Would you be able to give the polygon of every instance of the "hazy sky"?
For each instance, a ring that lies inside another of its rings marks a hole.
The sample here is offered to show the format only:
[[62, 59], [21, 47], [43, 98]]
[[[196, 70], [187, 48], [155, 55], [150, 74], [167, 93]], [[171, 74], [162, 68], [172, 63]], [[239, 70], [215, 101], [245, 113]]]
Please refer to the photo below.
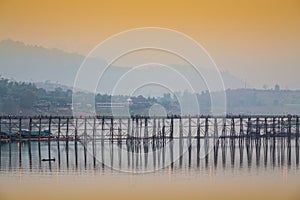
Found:
[[215, 1], [211, 0], [207, 1], [157, 1], [153, 0], [149, 1], [92, 1], [86, 0], [80, 1], [72, 0], [68, 1], [58, 0], [41, 1], [37, 0], [0, 0], [0, 40], [10, 38], [14, 40], [22, 41], [28, 44], [41, 45], [45, 47], [62, 49], [66, 51], [87, 54], [93, 47], [106, 38], [118, 32], [133, 28], [151, 26], [163, 27], [177, 30], [190, 36], [203, 45], [222, 70], [227, 70], [236, 76], [247, 81], [260, 88], [265, 84], [272, 86], [277, 82], [284, 88], [300, 88], [299, 80], [300, 68], [300, 0], [242, 1], [229, 1], [225, 0]]

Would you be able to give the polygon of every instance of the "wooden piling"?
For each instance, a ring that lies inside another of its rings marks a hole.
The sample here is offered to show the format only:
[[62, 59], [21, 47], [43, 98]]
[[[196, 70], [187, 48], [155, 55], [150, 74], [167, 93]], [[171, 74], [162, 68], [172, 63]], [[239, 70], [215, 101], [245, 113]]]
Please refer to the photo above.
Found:
[[276, 117], [273, 117], [272, 120], [272, 133], [273, 137], [276, 136]]
[[243, 117], [240, 117], [240, 128], [239, 137], [242, 138], [244, 137], [244, 133], [243, 122]]
[[120, 144], [122, 140], [122, 120], [120, 117], [119, 121], [118, 130], [118, 144]]
[[19, 117], [19, 140], [18, 144], [19, 152], [19, 166], [21, 169], [22, 165], [22, 151], [21, 138], [22, 124], [22, 119], [23, 118]]
[[170, 130], [170, 140], [173, 140], [174, 134], [174, 119], [172, 115], [171, 119]]
[[200, 127], [201, 129], [200, 124], [200, 119], [198, 115], [197, 117], [197, 154], [196, 152], [197, 160], [197, 167], [201, 166], [200, 165], [200, 135], [201, 131]]
[[29, 121], [29, 128], [28, 143], [28, 149], [29, 161], [30, 169], [32, 166], [32, 161], [31, 146], [31, 139], [32, 125], [32, 118], [30, 118]]
[[83, 140], [84, 156], [84, 165], [86, 169], [87, 163], [87, 118], [84, 118], [84, 127]]
[[[2, 156], [2, 140], [1, 142], [2, 138], [0, 138], [0, 168], [1, 166], [1, 161], [2, 159], [1, 160]], [[2, 119], [0, 116], [0, 137], [2, 137]]]
[[252, 118], [248, 117], [247, 128], [247, 137], [250, 135], [251, 131], [252, 124], [251, 123], [251, 119]]
[[160, 118], [158, 118], [157, 121], [157, 136], [160, 140], [161, 136], [161, 129], [160, 122]]
[[61, 119], [59, 116], [58, 123], [58, 129], [57, 144], [57, 150], [58, 162], [58, 166], [60, 169], [60, 156], [61, 158], [60, 153], [60, 141], [61, 127]]
[[152, 134], [153, 140], [156, 136], [156, 119], [154, 116], [153, 121], [153, 129], [152, 131], [153, 133], [152, 132], [153, 136]]
[[291, 138], [291, 130], [292, 126], [291, 121], [291, 117], [289, 114], [288, 119], [288, 134], [287, 132], [289, 138], [290, 136]]
[[21, 142], [22, 134], [22, 119], [23, 118], [19, 117], [19, 142]]
[[189, 117], [188, 121], [189, 119], [188, 124], [189, 122], [188, 127], [188, 148], [192, 147], [191, 146], [191, 139], [192, 131], [191, 122], [191, 118], [189, 115]]
[[264, 119], [264, 133], [267, 138], [269, 138], [268, 133], [268, 119], [266, 116]]
[[131, 121], [130, 118], [128, 118], [127, 123], [127, 140], [131, 137], [130, 132], [131, 132], [130, 125]]
[[40, 115], [39, 120], [38, 135], [38, 148], [39, 162], [40, 166], [41, 164], [41, 158], [42, 160], [41, 155], [41, 145], [40, 141], [41, 137], [41, 132], [42, 120]]
[[208, 137], [209, 135], [209, 124], [208, 117], [205, 117], [205, 137]]
[[9, 138], [9, 142], [11, 142], [12, 128], [12, 120], [10, 115], [9, 118], [9, 136], [8, 136]]
[[59, 143], [61, 131], [61, 119], [59, 116], [58, 123], [58, 133], [57, 140]]
[[148, 118], [145, 118], [145, 124], [144, 137], [144, 142], [147, 143], [148, 141]]
[[139, 141], [139, 119], [140, 118], [136, 117], [136, 124], [135, 128], [136, 128], [135, 132], [135, 136]]
[[111, 124], [110, 130], [111, 138], [111, 142], [113, 142], [114, 138], [114, 120], [112, 116], [111, 121], [110, 125]]
[[[51, 159], [51, 126], [52, 120], [51, 115], [49, 119], [48, 129], [49, 133], [48, 131], [48, 158]], [[51, 161], [49, 161], [49, 166], [51, 169]]]
[[223, 118], [223, 122], [222, 133], [222, 137], [225, 138], [226, 136], [226, 118]]
[[96, 164], [96, 151], [97, 153], [96, 148], [96, 143], [95, 141], [96, 137], [95, 139], [96, 133], [96, 118], [94, 118], [93, 121], [93, 126], [92, 139], [92, 143], [93, 159], [93, 164], [95, 168]]
[[182, 140], [183, 136], [183, 127], [182, 120], [180, 117], [179, 122], [179, 139]]
[[256, 136], [257, 138], [260, 134], [260, 120], [258, 116], [256, 119]]
[[296, 119], [296, 136], [298, 139], [299, 135], [299, 116], [297, 116]]
[[233, 116], [231, 119], [231, 123], [230, 134], [231, 138], [234, 138], [236, 136], [235, 133], [235, 119]]
[[162, 121], [163, 119], [162, 123], [163, 121], [162, 130], [162, 136], [163, 142], [164, 144], [165, 136], [165, 120], [163, 117]]

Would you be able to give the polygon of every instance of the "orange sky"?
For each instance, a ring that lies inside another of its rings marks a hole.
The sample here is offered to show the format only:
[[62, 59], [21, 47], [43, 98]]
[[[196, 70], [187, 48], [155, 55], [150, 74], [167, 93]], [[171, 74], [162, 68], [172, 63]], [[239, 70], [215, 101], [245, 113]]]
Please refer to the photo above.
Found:
[[[244, 0], [236, 1], [230, 0], [191, 1], [187, 0], [181, 1], [158, 1], [154, 0], [148, 1], [115, 1], [109, 0], [105, 1], [73, 0], [67, 1], [51, 0], [47, 1], [31, 0], [0, 0], [0, 40], [8, 38], [21, 41], [26, 43], [59, 48], [71, 52], [86, 54], [97, 44], [107, 37], [119, 32], [132, 28], [151, 26], [170, 28], [184, 33], [192, 37], [204, 46], [222, 70], [227, 70], [244, 79], [249, 75], [250, 70], [263, 70], [264, 77], [271, 68], [278, 69], [277, 80], [282, 74], [281, 65], [290, 70], [286, 76], [299, 72], [300, 32], [300, 0], [292, 0], [248, 1]], [[297, 84], [296, 80], [285, 85]], [[275, 80], [266, 83], [274, 84]], [[256, 78], [254, 73], [250, 79]], [[258, 83], [263, 84], [262, 80]]]

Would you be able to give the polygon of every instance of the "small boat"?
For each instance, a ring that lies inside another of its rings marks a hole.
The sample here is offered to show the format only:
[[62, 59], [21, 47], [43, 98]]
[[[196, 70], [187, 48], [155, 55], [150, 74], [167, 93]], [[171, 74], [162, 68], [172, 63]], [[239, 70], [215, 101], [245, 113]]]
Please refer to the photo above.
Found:
[[41, 160], [44, 161], [54, 161], [55, 163], [55, 158], [50, 158], [46, 159], [47, 158]]

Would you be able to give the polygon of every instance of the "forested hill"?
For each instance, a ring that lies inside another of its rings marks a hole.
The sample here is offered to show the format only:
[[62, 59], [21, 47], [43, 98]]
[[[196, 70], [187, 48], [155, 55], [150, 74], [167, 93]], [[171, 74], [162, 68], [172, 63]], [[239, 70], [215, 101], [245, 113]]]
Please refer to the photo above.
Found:
[[[0, 115], [72, 115], [72, 90], [59, 87], [52, 90], [46, 90], [42, 88], [38, 88], [32, 83], [18, 82], [3, 78], [0, 78]], [[276, 89], [263, 90], [251, 89], [242, 89], [226, 90], [227, 102], [227, 113], [238, 114], [300, 114], [300, 90], [280, 90], [278, 86]], [[194, 95], [186, 91], [182, 93], [176, 91], [176, 95], [166, 94], [160, 97], [129, 96], [123, 95], [113, 96], [106, 94], [97, 94], [95, 97], [97, 115], [112, 115], [111, 107], [118, 113], [123, 113], [129, 110], [130, 114], [134, 114], [149, 115], [149, 110], [164, 107], [166, 114], [180, 114], [180, 104], [188, 102]], [[210, 114], [211, 103], [210, 100], [210, 95], [207, 91], [196, 94], [199, 104], [201, 114]], [[92, 105], [84, 99], [88, 96], [92, 95], [81, 92], [82, 98], [79, 107], [83, 113], [90, 109]], [[195, 108], [185, 107], [190, 110], [190, 115], [194, 114]]]

